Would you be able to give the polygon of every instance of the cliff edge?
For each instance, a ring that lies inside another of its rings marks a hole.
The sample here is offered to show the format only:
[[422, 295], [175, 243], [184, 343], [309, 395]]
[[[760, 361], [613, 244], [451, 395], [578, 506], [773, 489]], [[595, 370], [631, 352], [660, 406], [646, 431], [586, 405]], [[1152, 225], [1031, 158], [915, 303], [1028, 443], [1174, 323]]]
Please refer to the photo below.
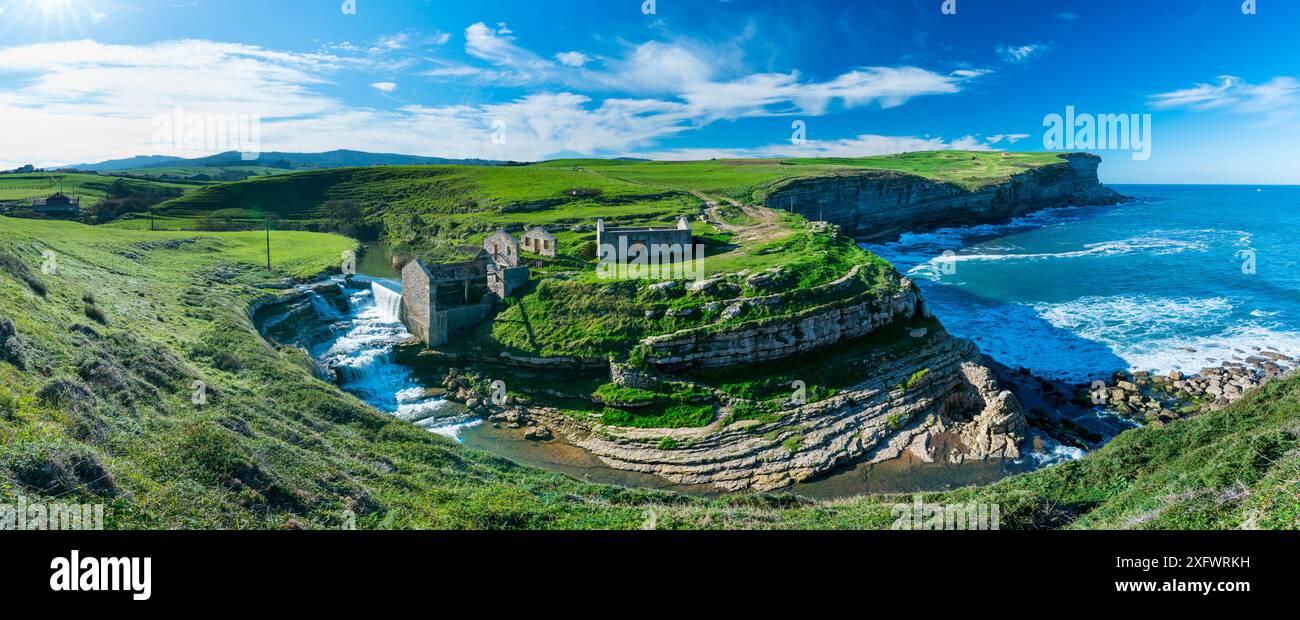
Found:
[[1067, 153], [1060, 156], [1061, 162], [1027, 169], [1003, 181], [972, 189], [911, 174], [885, 170], [862, 170], [831, 175], [790, 179], [775, 185], [765, 200], [770, 209], [792, 211], [812, 220], [824, 220], [840, 226], [844, 233], [861, 240], [892, 240], [902, 233], [1000, 222], [1040, 209], [1076, 205], [1107, 205], [1119, 203], [1125, 197], [1101, 184], [1097, 172], [1102, 158], [1088, 153]]

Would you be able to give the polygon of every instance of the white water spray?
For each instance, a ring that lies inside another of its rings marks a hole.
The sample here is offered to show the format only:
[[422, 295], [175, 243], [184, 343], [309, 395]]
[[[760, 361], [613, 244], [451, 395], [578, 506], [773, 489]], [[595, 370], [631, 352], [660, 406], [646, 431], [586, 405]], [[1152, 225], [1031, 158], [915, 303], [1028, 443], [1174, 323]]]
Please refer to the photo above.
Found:
[[385, 318], [393, 322], [400, 322], [400, 316], [402, 300], [402, 294], [385, 287], [376, 282], [372, 282], [371, 285], [374, 302], [377, 308]]

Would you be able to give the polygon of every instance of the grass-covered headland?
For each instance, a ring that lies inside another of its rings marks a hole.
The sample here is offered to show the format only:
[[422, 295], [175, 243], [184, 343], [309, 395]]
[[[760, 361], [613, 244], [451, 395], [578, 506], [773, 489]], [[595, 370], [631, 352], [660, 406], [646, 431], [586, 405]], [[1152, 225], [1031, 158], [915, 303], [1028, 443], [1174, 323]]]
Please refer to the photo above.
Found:
[[[877, 495], [817, 504], [785, 496], [739, 495], [710, 499], [586, 484], [461, 447], [409, 424], [382, 415], [313, 375], [311, 362], [301, 350], [271, 346], [254, 329], [246, 313], [250, 303], [269, 292], [257, 285], [329, 270], [355, 242], [335, 235], [277, 231], [272, 238], [272, 273], [265, 271], [264, 238], [260, 233], [149, 232], [0, 218], [0, 503], [18, 496], [107, 504], [108, 528], [327, 528], [341, 526], [350, 510], [361, 528], [637, 528], [652, 510], [660, 528], [888, 528], [892, 504], [911, 500]], [[990, 486], [927, 495], [927, 501], [999, 503], [1003, 527], [1296, 528], [1300, 520], [1300, 378], [1273, 382], [1223, 411], [1127, 432], [1083, 459], [1004, 480]], [[195, 380], [205, 385], [206, 404], [193, 404]], [[612, 400], [638, 397], [604, 390]], [[53, 255], [58, 269], [42, 269]]]

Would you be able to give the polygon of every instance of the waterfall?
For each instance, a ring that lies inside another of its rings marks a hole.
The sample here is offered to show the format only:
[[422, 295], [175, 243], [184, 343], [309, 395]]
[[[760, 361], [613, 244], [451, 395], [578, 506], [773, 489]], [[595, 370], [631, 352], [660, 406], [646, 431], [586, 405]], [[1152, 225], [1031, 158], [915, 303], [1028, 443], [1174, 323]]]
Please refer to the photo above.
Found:
[[373, 281], [371, 285], [375, 304], [384, 317], [392, 322], [400, 322], [400, 317], [402, 298], [401, 294], [385, 287]]

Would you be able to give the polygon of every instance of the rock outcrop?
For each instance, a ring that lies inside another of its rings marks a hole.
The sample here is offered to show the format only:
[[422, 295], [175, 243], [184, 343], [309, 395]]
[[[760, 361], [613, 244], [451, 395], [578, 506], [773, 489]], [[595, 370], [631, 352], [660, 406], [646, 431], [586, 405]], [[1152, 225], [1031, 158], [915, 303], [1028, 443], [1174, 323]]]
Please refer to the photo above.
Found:
[[668, 369], [727, 366], [774, 360], [808, 352], [867, 335], [896, 321], [929, 315], [920, 293], [913, 283], [903, 278], [897, 292], [879, 295], [861, 294], [788, 316], [776, 317], [744, 323], [734, 327], [706, 326], [648, 338], [641, 342], [652, 352], [647, 359], [657, 367]]
[[793, 179], [777, 187], [767, 198], [766, 206], [776, 210], [792, 210], [812, 220], [824, 220], [840, 226], [845, 234], [868, 240], [893, 239], [901, 233], [1003, 221], [1039, 209], [1071, 205], [1103, 205], [1118, 203], [1124, 197], [1100, 184], [1097, 174], [1100, 158], [1092, 154], [1070, 153], [1061, 155], [1062, 163], [1038, 167], [1013, 176], [1007, 181], [971, 191], [955, 185], [897, 172], [873, 170], [840, 175]]
[[711, 485], [723, 490], [776, 490], [858, 462], [878, 462], [898, 458], [905, 450], [924, 461], [962, 462], [995, 458], [1018, 458], [1027, 425], [1017, 398], [1001, 389], [974, 343], [940, 332], [927, 336], [915, 351], [893, 360], [879, 359], [862, 366], [874, 370], [860, 383], [828, 399], [787, 410], [780, 420], [768, 423], [738, 422], [726, 425], [721, 421], [704, 428], [670, 429], [640, 429], [603, 426], [593, 421], [583, 421], [545, 407], [532, 407], [529, 411], [571, 442], [585, 448], [611, 467], [657, 475], [675, 483]]

